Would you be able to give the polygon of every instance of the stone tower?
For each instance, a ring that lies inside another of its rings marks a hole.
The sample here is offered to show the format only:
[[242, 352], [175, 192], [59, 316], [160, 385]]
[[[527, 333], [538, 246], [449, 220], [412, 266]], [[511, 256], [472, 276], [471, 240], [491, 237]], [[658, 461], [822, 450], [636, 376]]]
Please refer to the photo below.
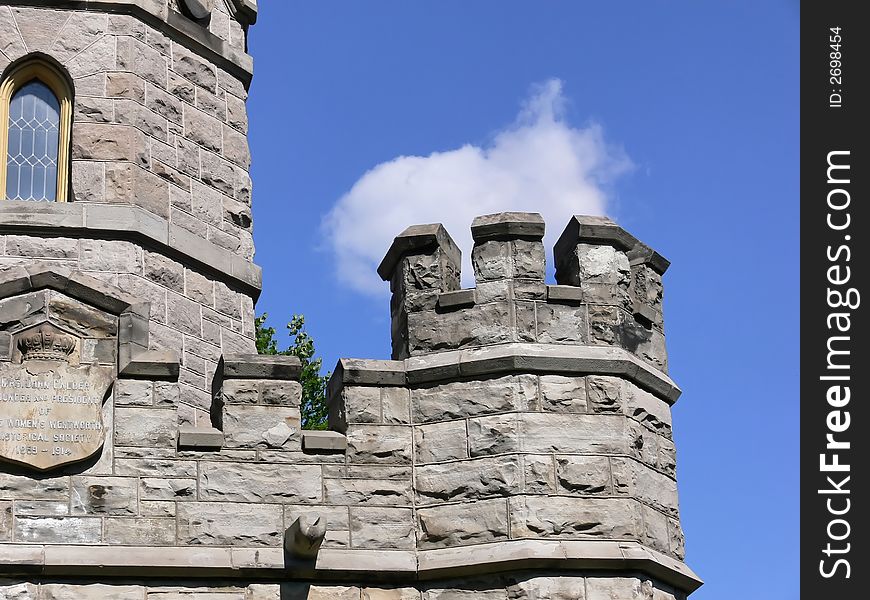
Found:
[[252, 66], [244, 37], [257, 12], [254, 0], [21, 0], [0, 5], [0, 291], [0, 599], [222, 600], [683, 599], [701, 583], [685, 564], [677, 503], [670, 407], [680, 393], [667, 374], [661, 301], [666, 260], [606, 218], [573, 217], [555, 248], [558, 286], [544, 283], [543, 221], [537, 214], [509, 213], [479, 217], [473, 224], [475, 289], [459, 289], [460, 252], [441, 225], [412, 226], [396, 238], [378, 271], [391, 287], [393, 360], [341, 359], [329, 384], [330, 431], [300, 431], [300, 363], [294, 358], [255, 355], [253, 309], [262, 279], [254, 261], [245, 97]]

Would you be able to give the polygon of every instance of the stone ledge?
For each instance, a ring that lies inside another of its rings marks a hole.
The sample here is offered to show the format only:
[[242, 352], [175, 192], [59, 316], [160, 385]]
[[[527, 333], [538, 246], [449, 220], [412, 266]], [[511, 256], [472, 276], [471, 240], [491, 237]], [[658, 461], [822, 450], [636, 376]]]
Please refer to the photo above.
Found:
[[217, 429], [209, 427], [197, 427], [186, 425], [179, 427], [178, 438], [178, 447], [197, 450], [218, 450], [223, 446], [224, 438], [224, 433]]
[[593, 374], [621, 376], [657, 395], [669, 404], [673, 404], [682, 392], [669, 376], [642, 361], [626, 350], [610, 346], [592, 346], [516, 343], [498, 345], [467, 350], [453, 350], [395, 361], [352, 359], [340, 359], [328, 386], [328, 397], [332, 398], [345, 385], [405, 386], [466, 377], [476, 377], [509, 372], [576, 375]]
[[315, 562], [292, 560], [279, 548], [176, 547], [13, 545], [0, 546], [0, 573], [33, 573], [58, 576], [75, 576], [98, 573], [105, 576], [154, 577], [183, 575], [190, 578], [218, 577], [255, 579], [281, 577], [310, 577], [326, 582], [350, 580], [430, 581], [458, 577], [533, 569], [575, 572], [591, 571], [618, 572], [632, 571], [646, 573], [689, 594], [703, 584], [702, 580], [685, 564], [635, 542], [601, 541], [558, 541], [529, 539], [423, 551], [320, 549]]
[[43, 234], [77, 237], [91, 236], [97, 239], [124, 239], [135, 242], [146, 242], [171, 256], [176, 255], [192, 259], [214, 276], [237, 286], [256, 300], [262, 288], [262, 273], [258, 266], [139, 207], [109, 204], [75, 203], [42, 203], [7, 201], [0, 203], [0, 234], [38, 235]]
[[299, 380], [301, 373], [301, 363], [298, 357], [279, 355], [240, 354], [223, 354], [218, 370], [222, 372], [224, 379], [262, 379], [285, 380]]
[[439, 294], [437, 302], [440, 309], [452, 309], [464, 307], [469, 307], [475, 304], [475, 289], [465, 289], [461, 290], [443, 292]]
[[[198, 24], [174, 10], [168, 9], [165, 2], [153, 0], [55, 0], [50, 7], [57, 9], [73, 9], [126, 14], [136, 17], [176, 39], [183, 39], [191, 45], [193, 50], [201, 54], [210, 61], [240, 79], [246, 88], [250, 86], [253, 70], [253, 58], [245, 52], [236, 49]], [[256, 17], [256, 4], [248, 0], [242, 0], [240, 13], [246, 18]], [[16, 5], [49, 8], [44, 0], [17, 0]]]
[[582, 304], [583, 296], [581, 288], [577, 286], [563, 285], [547, 285], [547, 302], [567, 304]]
[[322, 453], [342, 453], [346, 451], [347, 447], [347, 438], [344, 434], [334, 431], [302, 430], [302, 447], [303, 451]]
[[152, 379], [175, 381], [178, 379], [180, 366], [177, 352], [169, 350], [147, 350], [137, 353], [133, 353], [129, 361], [124, 365], [120, 365], [119, 374], [125, 377], [140, 377]]

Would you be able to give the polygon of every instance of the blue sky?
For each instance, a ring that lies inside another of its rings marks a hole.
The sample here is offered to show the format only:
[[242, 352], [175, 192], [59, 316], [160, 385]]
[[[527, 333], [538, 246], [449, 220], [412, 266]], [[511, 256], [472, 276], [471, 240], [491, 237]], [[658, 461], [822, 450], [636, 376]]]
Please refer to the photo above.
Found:
[[[603, 211], [673, 262], [665, 280], [665, 312], [671, 374], [684, 391], [674, 410], [680, 498], [689, 564], [708, 583], [691, 597], [698, 600], [742, 598], [790, 600], [798, 597], [798, 215], [799, 201], [798, 2], [600, 2], [485, 0], [306, 1], [260, 0], [260, 21], [251, 29], [250, 50], [256, 63], [249, 105], [253, 163], [256, 260], [264, 268], [264, 291], [257, 307], [279, 329], [293, 314], [302, 312], [329, 369], [339, 357], [387, 358], [389, 353], [388, 287], [365, 275], [384, 241], [412, 222], [431, 222], [439, 210], [456, 240], [465, 235], [467, 211], [482, 208], [535, 210], [559, 216], [570, 206]], [[558, 235], [568, 219], [548, 220], [548, 233]], [[447, 179], [459, 184], [433, 190], [431, 183]]]

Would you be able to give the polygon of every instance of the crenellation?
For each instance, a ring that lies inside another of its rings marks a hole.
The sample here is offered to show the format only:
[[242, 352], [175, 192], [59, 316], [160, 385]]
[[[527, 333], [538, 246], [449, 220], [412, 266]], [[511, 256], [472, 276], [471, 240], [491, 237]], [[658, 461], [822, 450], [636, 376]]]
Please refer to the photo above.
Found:
[[[0, 561], [5, 565], [0, 597], [180, 599], [193, 595], [231, 600], [525, 598], [682, 600], [701, 583], [683, 561], [671, 409], [681, 392], [668, 375], [662, 312], [664, 258], [605, 217], [573, 216], [554, 248], [556, 284], [547, 281], [543, 218], [537, 213], [506, 212], [477, 217], [472, 223], [474, 288], [460, 287], [461, 251], [441, 224], [413, 225], [396, 237], [377, 271], [391, 289], [392, 360], [340, 359], [328, 384], [328, 431], [301, 430], [302, 364], [296, 357], [255, 355], [254, 306], [262, 281], [254, 256], [247, 94], [251, 65], [245, 34], [257, 15], [254, 0], [101, 0], [89, 3], [28, 1], [26, 8], [0, 6], [0, 63], [5, 75], [39, 49], [71, 85], [71, 193], [60, 202], [5, 202], [0, 205], [0, 388]], [[49, 374], [29, 385], [40, 391], [56, 378], [64, 401], [10, 384], [30, 372]], [[39, 418], [61, 411], [68, 415], [53, 441]], [[85, 382], [95, 382], [92, 393], [75, 393]]]

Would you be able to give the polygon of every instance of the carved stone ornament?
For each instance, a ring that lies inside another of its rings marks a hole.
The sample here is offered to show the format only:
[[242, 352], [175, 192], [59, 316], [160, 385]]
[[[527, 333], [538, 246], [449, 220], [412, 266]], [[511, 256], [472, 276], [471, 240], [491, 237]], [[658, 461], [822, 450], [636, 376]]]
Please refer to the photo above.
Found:
[[210, 15], [214, 6], [214, 0], [181, 0], [192, 16], [197, 19], [204, 19]]
[[91, 365], [73, 366], [69, 361], [80, 340], [48, 324], [20, 333], [15, 343], [21, 353], [21, 362], [0, 362], [0, 459], [43, 471], [87, 459], [99, 451], [106, 439], [102, 416], [102, 405], [114, 376], [112, 367]]

